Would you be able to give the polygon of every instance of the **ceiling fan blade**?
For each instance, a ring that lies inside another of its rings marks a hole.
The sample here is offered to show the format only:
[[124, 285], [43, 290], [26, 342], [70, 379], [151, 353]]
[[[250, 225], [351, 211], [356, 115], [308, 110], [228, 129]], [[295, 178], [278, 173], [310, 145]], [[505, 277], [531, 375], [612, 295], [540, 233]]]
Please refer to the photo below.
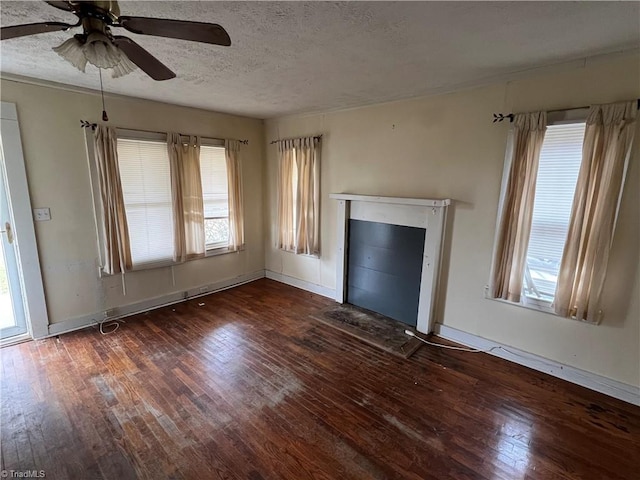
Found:
[[231, 46], [231, 41], [229, 36], [224, 28], [217, 24], [155, 18], [120, 16], [118, 20], [120, 26], [134, 33], [201, 42], [206, 43], [224, 46]]
[[134, 41], [124, 36], [113, 36], [113, 43], [124, 52], [131, 61], [152, 78], [159, 81], [175, 78], [176, 74], [167, 67], [156, 58]]
[[59, 22], [41, 22], [43, 23], [38, 23], [10, 26], [0, 28], [0, 40], [4, 40], [19, 37], [57, 31], [64, 31], [70, 28], [77, 26]]
[[71, 2], [67, 1], [53, 1], [45, 0], [45, 2], [53, 7], [63, 10], [67, 11], [72, 12], [76, 11], [76, 6], [72, 5]]

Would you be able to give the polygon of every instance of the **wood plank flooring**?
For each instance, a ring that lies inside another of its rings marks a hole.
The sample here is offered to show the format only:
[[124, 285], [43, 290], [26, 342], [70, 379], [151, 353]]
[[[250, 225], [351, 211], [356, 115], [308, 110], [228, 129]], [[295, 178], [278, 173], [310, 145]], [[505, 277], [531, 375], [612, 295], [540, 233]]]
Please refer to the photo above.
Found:
[[640, 479], [640, 408], [490, 356], [423, 347], [407, 361], [375, 349], [325, 325], [308, 318], [309, 314], [331, 304], [330, 300], [269, 280], [260, 280], [247, 285], [127, 319], [117, 332], [103, 336], [93, 328], [48, 339], [1, 349], [1, 469], [14, 471], [43, 470], [47, 479], [451, 479]]

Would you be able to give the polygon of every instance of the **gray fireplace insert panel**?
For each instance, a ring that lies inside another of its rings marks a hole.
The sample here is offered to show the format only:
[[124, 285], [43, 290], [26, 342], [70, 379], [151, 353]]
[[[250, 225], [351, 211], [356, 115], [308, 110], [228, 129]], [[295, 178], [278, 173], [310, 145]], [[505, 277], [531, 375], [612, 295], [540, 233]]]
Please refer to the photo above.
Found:
[[416, 326], [418, 309], [424, 247], [426, 230], [422, 228], [385, 224], [351, 219], [349, 223], [347, 288], [347, 302], [381, 314], [412, 326]]

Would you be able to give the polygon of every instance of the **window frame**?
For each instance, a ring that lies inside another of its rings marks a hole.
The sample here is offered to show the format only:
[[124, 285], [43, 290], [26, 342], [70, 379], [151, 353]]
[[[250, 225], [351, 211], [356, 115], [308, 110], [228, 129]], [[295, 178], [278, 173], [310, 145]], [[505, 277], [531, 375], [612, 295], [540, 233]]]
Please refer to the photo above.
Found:
[[[86, 153], [89, 170], [93, 207], [94, 223], [96, 234], [96, 246], [98, 253], [97, 262], [98, 278], [111, 276], [103, 271], [104, 260], [104, 248], [105, 230], [103, 221], [104, 215], [99, 182], [99, 175], [95, 159], [94, 132], [92, 128], [84, 128]], [[167, 138], [167, 133], [142, 130], [116, 128], [118, 138], [131, 140], [152, 141], [160, 141], [166, 144]], [[133, 272], [174, 266], [182, 264], [171, 259], [166, 261], [150, 262], [135, 266], [127, 272]], [[221, 246], [209, 249], [205, 248], [205, 258], [236, 252], [227, 246]], [[201, 137], [201, 146], [225, 147], [225, 140], [209, 137]], [[186, 261], [202, 260], [197, 258]]]
[[[507, 304], [554, 315], [555, 316], [565, 318], [555, 313], [553, 306], [553, 302], [545, 299], [528, 297], [524, 292], [521, 296], [520, 302], [513, 302], [505, 299], [497, 298], [492, 298], [490, 290], [490, 281], [485, 287], [485, 298]], [[589, 108], [578, 108], [565, 110], [551, 111], [547, 113], [547, 126], [580, 123], [586, 122], [587, 117], [589, 113]], [[510, 156], [508, 151], [503, 166], [503, 174], [499, 199], [496, 225], [498, 225], [503, 206], [510, 165]], [[497, 244], [497, 229], [494, 237], [492, 259], [495, 259]], [[493, 271], [490, 271], [490, 278], [493, 278]], [[511, 148], [509, 143], [506, 148]]]

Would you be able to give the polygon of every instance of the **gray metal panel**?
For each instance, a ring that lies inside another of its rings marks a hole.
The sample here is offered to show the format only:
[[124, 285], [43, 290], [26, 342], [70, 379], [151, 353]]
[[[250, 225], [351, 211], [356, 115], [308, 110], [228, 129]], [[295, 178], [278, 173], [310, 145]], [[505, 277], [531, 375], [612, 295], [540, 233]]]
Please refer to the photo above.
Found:
[[387, 316], [416, 327], [425, 236], [426, 229], [355, 220], [349, 221], [347, 302]]

